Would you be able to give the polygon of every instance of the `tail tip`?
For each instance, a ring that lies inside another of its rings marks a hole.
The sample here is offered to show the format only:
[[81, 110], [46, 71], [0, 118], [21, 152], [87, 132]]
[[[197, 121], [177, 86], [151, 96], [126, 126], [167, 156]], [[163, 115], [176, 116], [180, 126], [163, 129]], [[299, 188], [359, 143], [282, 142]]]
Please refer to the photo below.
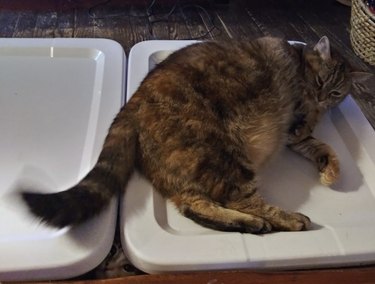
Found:
[[62, 228], [67, 226], [71, 224], [69, 216], [61, 206], [61, 202], [57, 199], [56, 199], [54, 194], [47, 194], [24, 191], [21, 194], [22, 198], [27, 205], [31, 213], [35, 216], [40, 219], [42, 223], [45, 223], [50, 226], [58, 228]]

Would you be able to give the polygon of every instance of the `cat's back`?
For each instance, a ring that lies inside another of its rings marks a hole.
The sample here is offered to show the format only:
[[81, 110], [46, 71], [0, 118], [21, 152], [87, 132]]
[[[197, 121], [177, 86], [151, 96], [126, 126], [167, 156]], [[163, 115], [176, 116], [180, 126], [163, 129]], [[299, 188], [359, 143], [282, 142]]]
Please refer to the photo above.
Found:
[[[189, 147], [202, 148], [202, 157], [208, 156], [209, 153], [227, 151], [220, 148], [233, 147], [246, 156], [253, 156], [252, 161], [254, 165], [260, 165], [282, 145], [292, 116], [293, 106], [293, 97], [296, 93], [295, 80], [297, 73], [290, 47], [287, 42], [280, 39], [264, 38], [251, 42], [207, 42], [191, 45], [172, 54], [149, 73], [125, 108], [135, 110], [131, 112], [138, 134], [138, 141], [144, 169], [151, 177], [161, 165], [161, 161], [176, 161], [174, 157], [168, 158], [172, 153], [181, 151], [185, 153]], [[194, 165], [192, 161], [201, 159], [195, 156], [187, 159]], [[208, 149], [203, 145], [211, 145]], [[258, 153], [255, 157], [252, 153]], [[181, 169], [180, 165], [175, 169]]]
[[239, 77], [244, 74], [248, 74], [261, 71], [273, 73], [281, 69], [285, 69], [295, 65], [296, 58], [292, 47], [283, 39], [272, 37], [263, 37], [252, 41], [239, 41], [235, 40], [223, 41], [210, 41], [193, 44], [175, 52], [159, 65], [155, 73], [171, 70], [177, 75], [183, 74], [188, 75], [194, 72], [201, 75], [209, 76], [214, 74], [231, 75], [231, 70]]
[[172, 96], [172, 100], [183, 99], [184, 102], [192, 98], [192, 94], [213, 101], [237, 102], [242, 103], [244, 99], [253, 98], [261, 94], [277, 93], [283, 95], [284, 89], [288, 89], [295, 80], [297, 73], [298, 61], [294, 51], [285, 40], [271, 37], [265, 37], [252, 41], [211, 41], [193, 44], [175, 52], [150, 72], [143, 82], [138, 92], [142, 97], [147, 96], [152, 97], [151, 101], [158, 100], [164, 100]]

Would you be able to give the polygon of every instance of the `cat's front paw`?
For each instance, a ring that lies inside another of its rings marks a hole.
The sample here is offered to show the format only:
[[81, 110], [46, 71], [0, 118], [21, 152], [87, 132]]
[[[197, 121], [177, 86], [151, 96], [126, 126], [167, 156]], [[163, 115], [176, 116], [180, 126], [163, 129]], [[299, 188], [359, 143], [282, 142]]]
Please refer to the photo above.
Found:
[[319, 157], [317, 161], [320, 174], [320, 182], [324, 185], [329, 186], [335, 183], [338, 179], [340, 175], [340, 169], [339, 162], [336, 156], [332, 155], [326, 155]]

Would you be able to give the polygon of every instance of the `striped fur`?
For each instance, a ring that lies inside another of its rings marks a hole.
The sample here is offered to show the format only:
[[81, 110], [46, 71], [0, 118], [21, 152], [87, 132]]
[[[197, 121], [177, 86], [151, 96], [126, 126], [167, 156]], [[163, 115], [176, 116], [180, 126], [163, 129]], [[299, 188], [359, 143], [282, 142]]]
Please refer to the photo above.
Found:
[[47, 223], [59, 227], [78, 224], [97, 214], [108, 205], [110, 199], [124, 188], [135, 166], [152, 182], [155, 189], [174, 203], [181, 213], [202, 225], [219, 230], [252, 233], [264, 233], [277, 230], [303, 230], [309, 227], [310, 219], [300, 213], [288, 212], [267, 203], [258, 193], [256, 179], [258, 170], [285, 145], [312, 161], [321, 173], [322, 184], [331, 184], [337, 179], [339, 172], [338, 160], [330, 147], [312, 137], [311, 133], [322, 114], [342, 101], [352, 87], [352, 79], [348, 68], [338, 54], [331, 52], [328, 39], [324, 36], [314, 47], [291, 46], [284, 40], [268, 37], [249, 42], [206, 42], [192, 45], [174, 53], [150, 72], [132, 98], [117, 116], [110, 129], [96, 166], [78, 185], [64, 192], [45, 195], [27, 192], [22, 195], [33, 213]]

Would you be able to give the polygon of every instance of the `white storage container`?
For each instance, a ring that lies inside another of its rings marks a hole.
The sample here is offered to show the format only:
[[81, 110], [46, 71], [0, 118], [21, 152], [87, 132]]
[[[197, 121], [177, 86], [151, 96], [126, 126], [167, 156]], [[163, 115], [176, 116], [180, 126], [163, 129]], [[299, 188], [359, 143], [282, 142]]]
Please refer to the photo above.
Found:
[[[241, 268], [265, 269], [270, 268], [287, 269], [321, 267], [341, 265], [359, 265], [375, 261], [375, 132], [350, 96], [340, 106], [326, 115], [315, 131], [314, 135], [333, 146], [340, 159], [342, 173], [339, 182], [331, 188], [319, 184], [318, 174], [313, 165], [303, 158], [286, 149], [262, 174], [263, 179], [259, 189], [268, 201], [286, 209], [304, 213], [312, 219], [313, 225], [312, 230], [299, 232], [281, 232], [263, 235], [255, 235], [214, 231], [200, 226], [178, 213], [174, 206], [164, 200], [139, 173], [133, 176], [121, 201], [121, 223], [123, 248], [132, 262], [140, 269], [149, 273], [159, 273], [177, 271]], [[135, 45], [129, 55], [127, 93], [129, 99], [149, 70], [169, 53], [191, 43], [182, 41], [148, 41]]]
[[123, 103], [126, 59], [122, 47], [114, 41], [102, 39], [0, 39], [0, 236], [0, 280], [27, 280], [56, 279], [72, 277], [89, 271], [101, 262], [110, 250], [114, 235], [117, 212], [117, 199], [114, 199], [109, 209], [96, 218], [76, 228], [53, 229], [41, 223], [28, 212], [17, 191], [18, 187], [25, 187], [44, 192], [52, 192], [64, 190], [78, 182], [95, 163], [110, 124]]

